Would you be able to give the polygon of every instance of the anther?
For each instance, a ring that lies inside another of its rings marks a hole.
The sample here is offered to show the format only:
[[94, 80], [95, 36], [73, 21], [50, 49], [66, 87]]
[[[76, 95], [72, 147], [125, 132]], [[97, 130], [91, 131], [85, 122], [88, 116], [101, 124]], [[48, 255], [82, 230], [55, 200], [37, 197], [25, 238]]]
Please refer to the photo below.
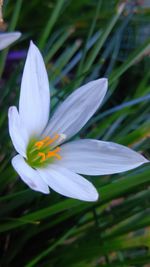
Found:
[[47, 146], [53, 143], [55, 142], [53, 141], [55, 141], [59, 138], [59, 134], [55, 134], [53, 138], [49, 138], [48, 142], [44, 144], [46, 145], [44, 146]]
[[53, 143], [55, 142], [53, 141], [56, 141], [59, 137], [59, 135], [58, 134], [54, 134], [56, 135], [52, 138], [51, 138], [48, 136], [44, 138], [44, 139], [35, 143], [35, 147], [38, 149], [40, 149], [45, 146], [45, 147]]
[[41, 152], [40, 153], [39, 151], [38, 156], [42, 157], [41, 158], [40, 162], [42, 162], [46, 160], [46, 157], [45, 153]]
[[49, 136], [46, 137], [42, 140], [35, 143], [35, 147], [39, 148], [38, 149], [42, 148], [47, 141], [51, 140]]
[[58, 154], [56, 154], [60, 151], [60, 147], [58, 147], [52, 151], [49, 151], [47, 154], [48, 159], [49, 158], [52, 157], [56, 157], [57, 159], [61, 159], [61, 156]]
[[39, 150], [44, 144], [44, 142], [43, 141], [39, 141], [35, 143], [35, 148], [36, 146]]

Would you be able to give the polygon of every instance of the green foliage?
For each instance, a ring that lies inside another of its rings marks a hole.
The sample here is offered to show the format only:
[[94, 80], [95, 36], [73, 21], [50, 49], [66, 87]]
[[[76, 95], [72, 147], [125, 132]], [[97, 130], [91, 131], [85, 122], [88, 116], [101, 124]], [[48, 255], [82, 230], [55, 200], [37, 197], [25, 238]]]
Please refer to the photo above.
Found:
[[[52, 94], [52, 109], [69, 95], [80, 84], [99, 77], [107, 76], [109, 80], [109, 91], [101, 108], [78, 135], [82, 138], [87, 137], [114, 141], [132, 147], [149, 158], [150, 144], [149, 140], [150, 126], [149, 116], [150, 110], [150, 88], [149, 84], [150, 74], [150, 62], [148, 57], [150, 49], [150, 40], [146, 36], [145, 41], [139, 39], [144, 26], [138, 21], [145, 20], [148, 26], [147, 20], [150, 16], [150, 9], [132, 5], [133, 1], [128, 1], [129, 3], [122, 12], [118, 12], [119, 1], [64, 0], [56, 1], [44, 1], [36, 0], [28, 1], [18, 0], [16, 1], [5, 1], [4, 10], [5, 19], [8, 23], [8, 30], [20, 30], [23, 34], [21, 40], [10, 48], [3, 51], [0, 56], [1, 94], [0, 103], [1, 107], [0, 122], [1, 135], [0, 168], [0, 188], [1, 192], [0, 201], [0, 216], [1, 248], [2, 252], [1, 261], [1, 266], [26, 267], [36, 266], [41, 267], [95, 267], [99, 266], [112, 267], [126, 267], [133, 266], [146, 267], [150, 260], [149, 248], [150, 244], [150, 232], [149, 228], [150, 220], [149, 212], [150, 200], [149, 184], [150, 180], [150, 165], [148, 164], [132, 171], [116, 175], [89, 178], [95, 185], [100, 195], [99, 201], [92, 204], [62, 197], [54, 192], [47, 196], [31, 191], [17, 176], [11, 165], [11, 159], [15, 152], [12, 146], [8, 132], [7, 123], [7, 111], [9, 106], [18, 103], [21, 75], [23, 69], [24, 57], [19, 60], [10, 60], [11, 53], [17, 51], [22, 55], [22, 50], [27, 50], [30, 38], [40, 46], [47, 66]], [[132, 35], [128, 30], [132, 28]]]

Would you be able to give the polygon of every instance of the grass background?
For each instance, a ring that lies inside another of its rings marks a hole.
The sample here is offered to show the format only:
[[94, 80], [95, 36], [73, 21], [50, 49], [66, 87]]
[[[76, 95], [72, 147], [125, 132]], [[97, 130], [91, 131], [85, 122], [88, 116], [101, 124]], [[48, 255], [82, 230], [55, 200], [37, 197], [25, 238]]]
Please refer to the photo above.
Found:
[[148, 1], [82, 0], [61, 0], [45, 1], [35, 0], [29, 1], [21, 0], [11, 1], [5, 0], [3, 9], [8, 31], [18, 30], [22, 31], [22, 37], [14, 46], [1, 52], [0, 57], [0, 139], [0, 204], [1, 266], [26, 267], [96, 267], [100, 266], [111, 267], [148, 267], [150, 262], [150, 255], [149, 251], [150, 243], [150, 218], [149, 214], [150, 198], [149, 186], [150, 182], [150, 165], [147, 164], [129, 172], [109, 176], [93, 177], [88, 177], [96, 187], [100, 195], [99, 201], [91, 204], [63, 197], [54, 192], [47, 196], [31, 191], [19, 178], [12, 167], [10, 161], [15, 152], [8, 133], [7, 111], [10, 105], [17, 105], [19, 97], [20, 85], [23, 67], [29, 43], [31, 39], [38, 45], [44, 57], [49, 77], [52, 96], [52, 110], [76, 88], [82, 84], [100, 77], [109, 77], [109, 90], [101, 108], [78, 135], [82, 138], [86, 137], [113, 141], [131, 147], [149, 158], [150, 148], [150, 123], [149, 119], [150, 109], [150, 61], [149, 57], [150, 47], [150, 19], [150, 7]]

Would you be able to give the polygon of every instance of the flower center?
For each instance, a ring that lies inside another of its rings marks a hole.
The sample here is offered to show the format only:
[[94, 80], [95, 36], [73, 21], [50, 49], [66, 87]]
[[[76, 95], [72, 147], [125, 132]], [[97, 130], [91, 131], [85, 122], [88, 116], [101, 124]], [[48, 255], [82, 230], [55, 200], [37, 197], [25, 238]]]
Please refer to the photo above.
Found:
[[44, 167], [51, 163], [56, 159], [60, 160], [61, 158], [61, 157], [58, 153], [60, 152], [61, 148], [59, 147], [55, 147], [54, 142], [55, 144], [55, 141], [62, 137], [56, 133], [53, 138], [52, 138], [48, 136], [41, 140], [37, 140], [36, 138], [32, 138], [29, 143], [27, 149], [27, 162], [31, 167], [35, 168], [39, 168]]

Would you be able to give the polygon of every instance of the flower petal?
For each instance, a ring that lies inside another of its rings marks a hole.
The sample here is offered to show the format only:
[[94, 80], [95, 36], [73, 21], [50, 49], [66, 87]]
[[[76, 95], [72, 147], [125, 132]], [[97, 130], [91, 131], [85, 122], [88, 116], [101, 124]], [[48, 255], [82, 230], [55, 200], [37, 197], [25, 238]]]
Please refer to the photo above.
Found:
[[65, 196], [81, 200], [88, 201], [96, 201], [98, 198], [98, 194], [95, 188], [91, 183], [81, 176], [70, 171], [62, 167], [51, 164], [48, 168], [42, 169], [38, 169], [38, 171], [40, 175], [51, 188], [55, 191]]
[[13, 107], [10, 107], [8, 112], [9, 128], [9, 133], [13, 144], [17, 152], [23, 156], [26, 157], [26, 147], [27, 143], [25, 134], [25, 130], [23, 133], [23, 126], [20, 120], [20, 116], [19, 115], [16, 107], [15, 106], [11, 106]]
[[9, 32], [7, 33], [0, 33], [0, 50], [1, 50], [7, 47], [18, 39], [20, 38], [21, 34], [20, 32]]
[[49, 116], [50, 100], [49, 86], [47, 74], [43, 60], [41, 55], [37, 47], [31, 42], [30, 45], [25, 65], [22, 79], [19, 106], [19, 112], [22, 120], [27, 130], [30, 137], [33, 135], [38, 135], [42, 132], [46, 125], [48, 121]]
[[36, 191], [43, 192], [41, 193], [47, 194], [49, 193], [49, 189], [47, 185], [37, 171], [31, 168], [25, 161], [22, 156], [18, 155], [12, 159], [12, 164], [14, 168], [20, 176], [23, 181], [32, 189]]
[[149, 161], [143, 157], [143, 156], [129, 148], [115, 143], [109, 142], [100, 141], [89, 139], [84, 139], [86, 140], [81, 140], [70, 142], [61, 146], [61, 150], [60, 154], [62, 158], [57, 164], [58, 164], [75, 172], [87, 175], [101, 175], [112, 174], [121, 172], [126, 171], [137, 167]]
[[69, 96], [57, 109], [49, 123], [44, 133], [44, 135], [52, 135], [55, 133], [64, 134], [67, 138], [67, 139], [71, 137], [77, 133], [86, 123], [90, 118], [96, 111], [101, 103], [106, 93], [107, 89], [107, 79], [103, 78], [88, 83], [78, 89]]

